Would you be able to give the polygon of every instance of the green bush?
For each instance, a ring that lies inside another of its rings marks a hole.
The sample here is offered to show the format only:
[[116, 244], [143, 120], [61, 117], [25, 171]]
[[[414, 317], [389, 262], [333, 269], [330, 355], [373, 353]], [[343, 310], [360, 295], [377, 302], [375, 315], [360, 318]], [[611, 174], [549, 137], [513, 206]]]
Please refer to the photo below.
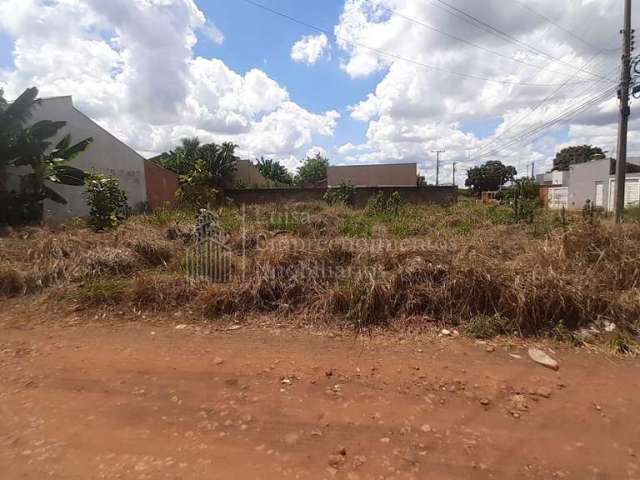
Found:
[[353, 206], [355, 199], [355, 187], [351, 183], [343, 181], [340, 186], [336, 187], [329, 188], [324, 197], [325, 201], [330, 205], [342, 204], [344, 205]]
[[117, 178], [101, 174], [93, 174], [87, 179], [86, 193], [87, 201], [90, 208], [90, 226], [96, 230], [103, 230], [115, 227], [127, 216], [128, 212], [127, 195], [120, 187], [119, 182]]
[[387, 197], [382, 191], [378, 191], [374, 196], [369, 199], [366, 208], [366, 212], [371, 215], [390, 213], [394, 215], [398, 215], [401, 204], [401, 198], [399, 192], [394, 192]]

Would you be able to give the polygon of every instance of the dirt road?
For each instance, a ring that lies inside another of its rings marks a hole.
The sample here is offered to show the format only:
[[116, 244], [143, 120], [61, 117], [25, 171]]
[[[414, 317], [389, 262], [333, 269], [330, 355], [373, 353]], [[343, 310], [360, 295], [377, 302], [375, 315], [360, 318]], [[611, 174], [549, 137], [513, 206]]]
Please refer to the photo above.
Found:
[[131, 324], [124, 326], [0, 327], [0, 479], [279, 479], [283, 478], [550, 479], [638, 479], [640, 470], [640, 364], [563, 348], [554, 350], [562, 365], [558, 373], [531, 363], [523, 346], [496, 345], [495, 350], [462, 338], [394, 340], [320, 336], [311, 332], [244, 328], [230, 331]]

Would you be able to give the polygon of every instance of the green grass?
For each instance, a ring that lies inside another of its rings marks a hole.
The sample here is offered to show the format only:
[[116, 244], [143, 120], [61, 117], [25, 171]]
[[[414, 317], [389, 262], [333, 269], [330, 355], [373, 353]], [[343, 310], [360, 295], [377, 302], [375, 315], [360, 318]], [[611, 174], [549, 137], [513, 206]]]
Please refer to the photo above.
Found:
[[126, 297], [127, 291], [131, 283], [131, 280], [112, 277], [104, 277], [86, 282], [70, 293], [69, 298], [80, 305], [85, 307], [107, 305], [115, 305], [121, 303]]

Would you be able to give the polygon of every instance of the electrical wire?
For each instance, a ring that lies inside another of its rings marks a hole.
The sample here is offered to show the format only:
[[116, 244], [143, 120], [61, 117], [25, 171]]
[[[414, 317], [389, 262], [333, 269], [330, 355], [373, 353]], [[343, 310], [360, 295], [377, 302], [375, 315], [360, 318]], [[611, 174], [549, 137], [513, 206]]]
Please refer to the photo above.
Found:
[[532, 8], [526, 3], [520, 0], [513, 0], [525, 9], [559, 29], [574, 38], [578, 40], [584, 44], [600, 52], [603, 50], [601, 49], [577, 34], [559, 24], [552, 19], [545, 15], [537, 11]]
[[[540, 102], [530, 111], [523, 112], [521, 116], [506, 130], [496, 137], [487, 145], [482, 146], [477, 156], [482, 156], [483, 152], [492, 147], [500, 142], [502, 138], [506, 135], [522, 122], [527, 117], [541, 108], [557, 95], [560, 91], [568, 85], [570, 79], [561, 85], [554, 91]], [[597, 52], [584, 66], [585, 67], [594, 61], [599, 55]], [[609, 77], [618, 70], [615, 68], [614, 71], [609, 73], [605, 78]], [[586, 91], [580, 95], [584, 95], [588, 93], [589, 89]]]
[[[498, 153], [502, 150], [515, 145], [526, 146], [534, 142], [544, 135], [545, 131], [556, 125], [570, 120], [580, 113], [610, 97], [615, 93], [617, 87], [610, 87], [610, 88], [591, 97], [581, 103], [571, 105], [568, 109], [564, 110], [561, 114], [542, 124], [526, 130], [517, 136], [481, 155], [474, 156], [475, 159], [481, 158]], [[523, 140], [528, 142], [522, 145]]]
[[[563, 64], [575, 70], [577, 67], [572, 64], [541, 50], [534, 46], [528, 44], [476, 17], [450, 4], [443, 0], [424, 0], [434, 7], [441, 9], [449, 14], [461, 19], [477, 28], [508, 42], [519, 46], [526, 49], [531, 52]], [[596, 78], [602, 79], [601, 75], [588, 71], [584, 72]], [[442, 5], [438, 6], [434, 1]]]
[[[554, 83], [532, 83], [515, 81], [501, 80], [468, 73], [453, 71], [418, 61], [393, 53], [369, 46], [359, 42], [343, 38], [325, 29], [319, 27], [267, 6], [253, 0], [241, 0], [246, 3], [281, 17], [310, 29], [323, 33], [335, 39], [341, 39], [346, 42], [350, 43], [359, 47], [396, 60], [405, 62], [424, 69], [436, 71], [460, 77], [485, 81], [491, 83], [511, 85], [519, 85], [533, 87], [556, 87], [562, 84]], [[571, 83], [574, 84], [581, 84], [593, 82], [593, 80], [580, 80]]]
[[[388, 7], [380, 5], [378, 7], [410, 22], [421, 26], [426, 29], [430, 30], [457, 41], [508, 60], [541, 70], [548, 68], [545, 66], [541, 66], [491, 49], [457, 36], [449, 33], [425, 22]], [[549, 72], [559, 74], [565, 76], [569, 75], [569, 73], [551, 70], [546, 70]]]

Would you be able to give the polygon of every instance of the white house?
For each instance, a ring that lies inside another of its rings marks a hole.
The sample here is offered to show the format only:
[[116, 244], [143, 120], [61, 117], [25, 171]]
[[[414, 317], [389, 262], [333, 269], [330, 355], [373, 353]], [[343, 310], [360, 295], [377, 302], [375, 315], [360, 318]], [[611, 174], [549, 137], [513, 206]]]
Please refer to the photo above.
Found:
[[[88, 137], [93, 137], [93, 142], [81, 153], [69, 164], [90, 173], [94, 171], [114, 176], [119, 179], [121, 188], [126, 191], [130, 207], [134, 208], [147, 200], [144, 158], [131, 148], [119, 140], [80, 111], [74, 107], [71, 95], [42, 99], [40, 104], [33, 107], [32, 116], [29, 121], [32, 124], [42, 120], [65, 121], [67, 125], [51, 140], [54, 145], [68, 133], [72, 134], [72, 143], [76, 143]], [[75, 217], [88, 217], [89, 210], [84, 195], [85, 187], [59, 185], [55, 184], [51, 186], [69, 202], [63, 205], [47, 200], [44, 204], [44, 221], [60, 222]], [[8, 171], [8, 186], [15, 186], [17, 182], [16, 172]]]

